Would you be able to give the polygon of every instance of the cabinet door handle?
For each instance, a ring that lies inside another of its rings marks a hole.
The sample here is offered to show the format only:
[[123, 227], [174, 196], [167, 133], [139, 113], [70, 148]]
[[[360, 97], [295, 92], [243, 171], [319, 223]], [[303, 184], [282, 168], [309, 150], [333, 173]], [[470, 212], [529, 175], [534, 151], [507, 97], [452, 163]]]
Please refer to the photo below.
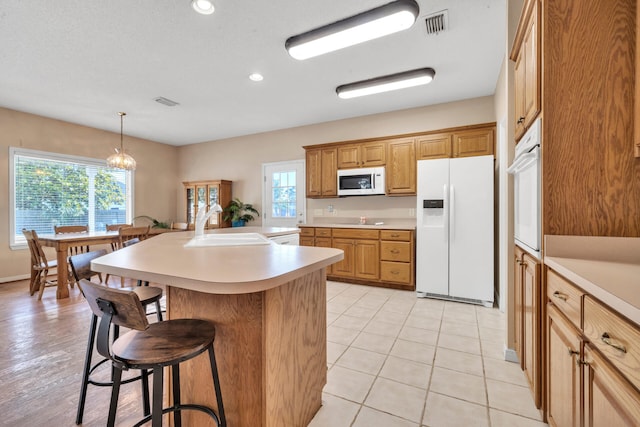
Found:
[[578, 351], [576, 351], [569, 347], [567, 347], [568, 353], [571, 356], [575, 355], [579, 355], [581, 353]]
[[393, 233], [395, 234], [391, 234], [391, 237], [400, 237], [400, 235], [398, 234]]
[[524, 122], [525, 118], [526, 117], [520, 117], [517, 122], [517, 124], [522, 124]]
[[553, 294], [554, 297], [560, 299], [564, 301], [567, 301], [568, 297], [567, 296], [563, 294], [558, 291], [555, 291]]
[[611, 340], [611, 338], [607, 332], [604, 332], [601, 337], [601, 340], [606, 344], [624, 353], [627, 353], [626, 347], [624, 345], [616, 343]]
[[392, 274], [397, 275], [399, 274], [399, 271], [393, 270], [389, 272]]
[[397, 249], [393, 249], [389, 251], [391, 252], [390, 253], [394, 254], [398, 254], [400, 251]]
[[579, 359], [578, 360], [577, 358], [576, 363], [578, 366], [583, 365], [589, 365], [589, 362]]

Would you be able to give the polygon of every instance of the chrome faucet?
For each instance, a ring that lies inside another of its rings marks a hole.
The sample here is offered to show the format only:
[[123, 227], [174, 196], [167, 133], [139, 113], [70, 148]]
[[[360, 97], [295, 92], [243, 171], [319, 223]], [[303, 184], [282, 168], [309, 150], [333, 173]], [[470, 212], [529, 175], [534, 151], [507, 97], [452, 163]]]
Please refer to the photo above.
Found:
[[204, 228], [207, 221], [212, 215], [217, 213], [221, 213], [223, 210], [220, 205], [216, 203], [207, 211], [204, 209], [199, 209], [196, 216], [195, 227], [195, 237], [199, 237], [204, 235]]

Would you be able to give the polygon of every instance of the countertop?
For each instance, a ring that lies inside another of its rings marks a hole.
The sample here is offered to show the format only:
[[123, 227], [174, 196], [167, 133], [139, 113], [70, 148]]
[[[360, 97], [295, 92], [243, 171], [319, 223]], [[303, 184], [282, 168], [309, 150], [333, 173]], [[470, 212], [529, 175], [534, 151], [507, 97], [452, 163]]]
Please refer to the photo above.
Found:
[[[207, 293], [222, 294], [240, 294], [265, 291], [327, 266], [343, 259], [344, 253], [339, 249], [270, 244], [250, 246], [202, 247], [185, 248], [184, 246], [194, 235], [193, 230], [183, 232], [165, 233], [126, 248], [121, 249], [96, 259], [92, 263], [92, 270], [100, 272], [143, 280]], [[251, 232], [251, 227], [241, 227], [242, 229], [232, 233]], [[215, 233], [233, 230], [233, 227], [214, 231]], [[276, 232], [292, 233], [280, 230]]]
[[545, 236], [545, 250], [544, 263], [581, 288], [640, 326], [640, 238], [573, 236]]
[[374, 229], [385, 229], [408, 230], [416, 230], [416, 225], [398, 224], [384, 224], [380, 225], [368, 224], [363, 224], [365, 225], [355, 223], [351, 224], [339, 223], [321, 223], [315, 224], [300, 224], [299, 227], [330, 228], [351, 228]]

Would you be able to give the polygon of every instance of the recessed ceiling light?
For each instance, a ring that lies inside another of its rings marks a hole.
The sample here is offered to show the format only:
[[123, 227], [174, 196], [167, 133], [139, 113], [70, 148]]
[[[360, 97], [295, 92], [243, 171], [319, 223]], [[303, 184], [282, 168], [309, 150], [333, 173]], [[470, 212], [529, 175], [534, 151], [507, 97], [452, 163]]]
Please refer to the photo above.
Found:
[[253, 73], [249, 75], [249, 79], [255, 82], [258, 82], [263, 80], [264, 79], [263, 75], [262, 75], [258, 73]]
[[214, 11], [214, 7], [213, 3], [209, 0], [192, 0], [191, 4], [194, 10], [199, 13], [201, 14], [208, 15], [212, 14]]

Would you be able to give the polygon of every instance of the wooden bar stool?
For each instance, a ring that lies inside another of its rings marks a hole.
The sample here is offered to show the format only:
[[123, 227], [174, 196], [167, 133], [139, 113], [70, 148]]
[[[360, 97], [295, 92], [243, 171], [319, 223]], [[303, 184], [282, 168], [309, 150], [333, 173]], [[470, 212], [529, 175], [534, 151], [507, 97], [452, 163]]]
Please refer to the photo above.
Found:
[[[76, 419], [76, 424], [82, 424], [88, 386], [89, 384], [104, 387], [113, 385], [113, 381], [98, 381], [91, 378], [92, 373], [110, 359], [104, 358], [92, 366], [93, 351], [96, 337], [98, 317], [93, 313], [91, 322], [83, 371], [81, 387]], [[106, 249], [79, 254], [69, 257], [69, 263], [73, 276], [77, 282], [83, 279], [89, 279], [98, 273], [92, 271], [90, 263], [94, 259], [107, 254]], [[161, 288], [145, 286], [146, 287], [124, 288], [125, 290], [136, 292], [142, 305], [145, 309], [148, 304], [154, 303], [156, 308], [157, 321], [163, 321], [160, 302], [163, 292]], [[143, 411], [144, 415], [150, 414], [150, 406], [148, 390], [148, 374], [144, 369], [140, 375], [123, 381], [122, 384], [127, 384], [138, 380], [142, 381]], [[117, 339], [119, 335], [119, 327], [114, 324], [113, 340]]]
[[[208, 414], [219, 427], [225, 427], [226, 423], [213, 344], [215, 337], [215, 325], [209, 321], [197, 319], [177, 319], [149, 324], [138, 295], [134, 292], [105, 287], [82, 279], [79, 284], [94, 314], [101, 318], [98, 332], [97, 349], [101, 355], [111, 360], [114, 368], [114, 381], [107, 426], [114, 426], [122, 371], [130, 369], [153, 369], [153, 392], [152, 413], [134, 425], [139, 426], [151, 420], [153, 427], [161, 427], [163, 413], [173, 412], [175, 427], [181, 427], [181, 410], [197, 410]], [[180, 403], [180, 387], [179, 364], [199, 355], [208, 350], [208, 352], [217, 404], [218, 415], [211, 408], [201, 405]], [[163, 370], [164, 366], [171, 366], [173, 391], [173, 405], [163, 409]], [[117, 339], [110, 346], [109, 333], [111, 323], [133, 329]]]

